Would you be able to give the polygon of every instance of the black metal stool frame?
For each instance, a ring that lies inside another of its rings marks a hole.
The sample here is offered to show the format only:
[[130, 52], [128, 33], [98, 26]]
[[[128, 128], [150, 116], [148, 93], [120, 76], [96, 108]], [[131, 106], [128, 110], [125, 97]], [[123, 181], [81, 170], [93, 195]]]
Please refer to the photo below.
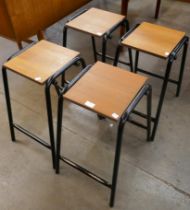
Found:
[[[7, 72], [8, 68], [2, 67], [3, 82], [4, 84], [5, 96], [7, 108], [8, 117], [9, 125], [11, 136], [12, 141], [15, 142], [16, 140], [15, 134], [15, 130], [13, 129], [16, 129], [22, 133], [23, 133], [29, 137], [43, 146], [51, 150], [53, 167], [55, 170], [55, 151], [54, 130], [53, 123], [52, 108], [51, 97], [50, 93], [50, 89], [52, 85], [56, 86], [57, 83], [53, 80], [51, 80], [52, 77], [53, 78], [57, 75], [62, 75], [71, 65], [71, 64], [75, 62], [75, 60], [79, 60], [78, 56], [76, 58], [72, 60], [66, 65], [65, 65], [59, 70], [48, 80], [46, 81], [45, 86], [45, 90], [46, 106], [47, 110], [48, 126], [49, 130], [50, 144], [49, 144], [45, 141], [34, 134], [23, 127], [15, 123], [14, 124], [13, 117], [11, 103], [9, 87], [8, 80]], [[8, 60], [26, 50], [30, 45], [25, 48], [12, 55]], [[82, 63], [82, 67], [84, 68], [86, 64], [85, 64], [84, 60]], [[34, 44], [36, 43], [32, 43], [32, 45]], [[52, 81], [54, 82], [49, 82]]]
[[[108, 39], [111, 39], [112, 33], [117, 29], [120, 27], [124, 26], [126, 31], [126, 33], [129, 29], [129, 23], [127, 19], [125, 17], [125, 19], [114, 26], [108, 31], [103, 35], [102, 42], [102, 48], [101, 52], [98, 52], [96, 48], [96, 45], [95, 36], [91, 35], [92, 44], [93, 50], [94, 59], [95, 63], [98, 59], [97, 56], [100, 56], [102, 62], [106, 62], [106, 59], [113, 60], [114, 62], [114, 57], [110, 56], [106, 54], [107, 48], [107, 43]], [[123, 61], [119, 60], [119, 62], [123, 64], [131, 66], [130, 67], [131, 71], [133, 70], [132, 59], [132, 52], [130, 48], [128, 48], [129, 58], [129, 62], [127, 63]], [[68, 28], [66, 24], [63, 29], [63, 46], [66, 47], [67, 45], [67, 33], [69, 26]], [[89, 11], [86, 9], [78, 13], [69, 19], [66, 23], [67, 23], [71, 21], [87, 11]]]
[[63, 94], [67, 92], [86, 72], [90, 69], [91, 65], [88, 65], [87, 67], [82, 70], [80, 74], [79, 74], [68, 84], [63, 88], [57, 88], [60, 90], [59, 93], [58, 99], [57, 118], [57, 126], [56, 149], [56, 173], [59, 173], [59, 168], [60, 168], [59, 164], [60, 160], [61, 160], [76, 169], [105, 186], [111, 189], [110, 202], [110, 207], [113, 207], [114, 205], [115, 196], [117, 181], [119, 166], [121, 149], [122, 143], [122, 139], [123, 131], [125, 123], [129, 120], [129, 116], [135, 108], [144, 95], [148, 96], [147, 97], [147, 117], [146, 115], [147, 123], [147, 141], [151, 141], [151, 109], [152, 91], [151, 86], [147, 84], [143, 86], [131, 103], [122, 115], [119, 121], [118, 125], [117, 136], [115, 152], [115, 157], [112, 178], [112, 182], [110, 183], [106, 180], [97, 175], [85, 168], [63, 156], [60, 155], [61, 137], [62, 124], [63, 106], [64, 99], [63, 98]]
[[[139, 56], [139, 52], [140, 51], [136, 50], [135, 61], [134, 72], [137, 73], [138, 71], [163, 80], [160, 96], [158, 103], [156, 112], [155, 117], [151, 117], [152, 121], [154, 124], [151, 137], [152, 141], [154, 140], [156, 133], [162, 108], [167, 88], [168, 82], [172, 83], [177, 85], [176, 96], [177, 97], [179, 96], [182, 82], [187, 52], [189, 39], [186, 35], [181, 40], [173, 50], [168, 57], [167, 66], [166, 65], [165, 75], [163, 76], [156, 74], [140, 68], [138, 66]], [[177, 81], [172, 79], [170, 79], [170, 74], [173, 62], [177, 59], [178, 52], [183, 48], [180, 70], [179, 74], [179, 78]], [[114, 66], [117, 66], [120, 53], [121, 49], [124, 45], [120, 44], [128, 35], [132, 33], [132, 31], [140, 25], [141, 24], [137, 24], [134, 28], [130, 29], [121, 39], [116, 51], [115, 57]], [[146, 115], [143, 115], [137, 111], [134, 111], [134, 113], [141, 116], [142, 117], [146, 117]], [[150, 53], [144, 52], [145, 53], [149, 54]], [[158, 57], [160, 56], [156, 56], [154, 57]]]

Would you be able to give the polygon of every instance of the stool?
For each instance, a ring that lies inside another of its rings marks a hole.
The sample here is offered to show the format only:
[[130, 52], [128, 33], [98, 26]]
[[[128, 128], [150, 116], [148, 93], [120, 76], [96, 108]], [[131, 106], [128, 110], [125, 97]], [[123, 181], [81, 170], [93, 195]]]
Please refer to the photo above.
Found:
[[[59, 163], [60, 159], [98, 182], [111, 189], [110, 204], [111, 208], [114, 204], [115, 192], [116, 188], [119, 165], [122, 142], [122, 136], [125, 122], [129, 120], [129, 116], [145, 94], [147, 97], [147, 127], [146, 125], [147, 133], [147, 140], [150, 141], [151, 127], [151, 89], [150, 85], [146, 84], [147, 78], [121, 69], [98, 61], [95, 65], [86, 67], [76, 79], [75, 79], [60, 93], [58, 103], [57, 129], [56, 164], [56, 172], [59, 173]], [[65, 157], [60, 156], [61, 135], [62, 121], [63, 103], [64, 99], [69, 101], [82, 107], [112, 120], [118, 124], [117, 139], [115, 151], [115, 157], [113, 171], [112, 181], [111, 183], [93, 173]]]
[[[160, 97], [159, 100], [155, 117], [151, 119], [154, 123], [152, 134], [152, 141], [154, 139], [158, 125], [159, 120], [162, 107], [167, 87], [168, 82], [178, 85], [177, 86], [176, 96], [179, 96], [183, 75], [184, 70], [189, 38], [185, 34], [184, 32], [179, 31], [146, 22], [141, 23], [143, 24], [138, 25], [132, 29], [121, 38], [121, 42], [116, 51], [116, 54], [114, 64], [116, 67], [122, 46], [128, 47], [136, 50], [135, 63], [135, 67], [134, 72], [141, 72], [149, 75], [163, 80]], [[143, 52], [157, 57], [163, 59], [167, 60], [167, 64], [164, 76], [159, 75], [140, 68], [138, 67], [139, 53]], [[180, 70], [179, 77], [177, 81], [170, 78], [170, 74], [173, 61], [177, 59], [177, 55], [183, 47], [183, 50]]]
[[[106, 55], [107, 46], [107, 42], [110, 37], [111, 39], [111, 35], [118, 27], [123, 26], [125, 26], [127, 32], [129, 28], [129, 26], [128, 22], [125, 18], [125, 16], [106, 11], [100, 9], [94, 8], [90, 8], [92, 9], [82, 11], [73, 17], [69, 20], [68, 21], [64, 27], [63, 32], [63, 46], [66, 47], [67, 41], [67, 29], [70, 28], [74, 29], [87, 34], [91, 35], [93, 51], [94, 56], [94, 60], [97, 61], [97, 55], [101, 56], [102, 60], [102, 62], [106, 62], [106, 58], [113, 60], [114, 59], [110, 56]], [[97, 52], [96, 48], [95, 37], [100, 38], [102, 38], [102, 51], [101, 53]], [[132, 65], [132, 55], [130, 49], [129, 51], [129, 55], [130, 63], [124, 63], [130, 66], [132, 68], [131, 63]]]
[[[51, 97], [50, 98], [51, 77], [55, 78], [55, 76], [61, 74], [67, 70], [68, 65], [74, 61], [79, 59], [76, 57], [80, 54], [72, 50], [67, 49], [47, 41], [41, 41], [27, 49], [25, 49], [17, 53], [4, 64], [2, 69], [5, 94], [7, 106], [8, 115], [11, 138], [14, 143], [16, 141], [15, 134], [15, 129], [23, 133], [47, 148], [51, 150], [52, 156], [53, 167], [55, 168], [55, 157], [54, 134], [53, 127]], [[33, 81], [34, 82], [40, 85], [45, 85], [45, 94], [47, 110], [48, 124], [49, 129], [50, 145], [45, 141], [23, 127], [13, 122], [13, 118], [11, 104], [8, 82], [7, 71], [8, 70], [14, 71], [13, 72]], [[85, 64], [83, 64], [84, 69]]]

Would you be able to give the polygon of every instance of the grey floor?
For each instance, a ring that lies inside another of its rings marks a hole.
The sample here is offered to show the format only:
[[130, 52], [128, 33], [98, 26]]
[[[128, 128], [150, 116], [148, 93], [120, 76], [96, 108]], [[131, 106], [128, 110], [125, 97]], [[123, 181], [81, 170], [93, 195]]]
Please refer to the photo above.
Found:
[[[125, 128], [116, 199], [115, 210], [137, 210], [141, 209], [150, 210], [190, 210], [190, 204], [190, 99], [190, 61], [188, 53], [185, 73], [180, 98], [175, 98], [175, 86], [171, 84], [168, 88], [155, 141], [151, 143], [146, 143], [144, 131], [128, 123]], [[17, 140], [16, 144], [11, 142], [7, 118], [3, 86], [1, 79], [0, 88], [0, 139], [1, 143], [0, 152], [0, 210], [62, 210], [93, 210], [98, 209], [103, 210], [108, 209], [109, 189], [106, 188], [66, 165], [61, 163], [60, 175], [55, 175], [52, 169], [50, 152], [29, 140], [26, 136], [16, 132]], [[62, 153], [93, 171], [110, 180], [111, 176], [114, 153], [116, 129], [117, 125], [108, 120], [99, 121], [96, 115], [67, 102], [64, 108], [64, 116], [62, 146]], [[16, 122], [37, 133], [48, 141], [47, 122], [44, 99], [44, 89], [17, 75], [9, 72], [12, 103]], [[153, 20], [154, 8], [153, 0], [134, 0], [129, 3], [129, 18], [131, 25], [143, 21], [147, 21], [160, 24], [184, 31], [190, 36], [190, 4], [172, 0], [163, 1], [159, 20]], [[70, 30], [68, 47], [79, 51], [89, 64], [93, 62], [89, 37]], [[140, 65], [153, 71], [163, 73], [165, 62], [146, 55], [142, 55]], [[0, 66], [13, 53], [17, 50], [17, 46], [12, 42], [0, 37]], [[94, 6], [115, 12], [120, 11], [120, 1], [112, 0], [95, 0], [86, 7]], [[65, 19], [47, 29], [46, 33], [47, 39], [60, 44], [62, 37], [61, 32]], [[157, 103], [161, 82], [151, 78], [150, 82], [153, 86], [153, 102], [154, 112]], [[119, 33], [115, 33], [109, 47], [110, 53], [114, 53]], [[172, 68], [172, 78], [178, 75], [179, 59]], [[52, 92], [54, 103], [54, 113], [56, 109], [56, 94]], [[127, 54], [123, 52], [123, 58], [127, 58]], [[145, 108], [143, 102], [139, 109]], [[56, 123], [56, 116], [53, 121]]]

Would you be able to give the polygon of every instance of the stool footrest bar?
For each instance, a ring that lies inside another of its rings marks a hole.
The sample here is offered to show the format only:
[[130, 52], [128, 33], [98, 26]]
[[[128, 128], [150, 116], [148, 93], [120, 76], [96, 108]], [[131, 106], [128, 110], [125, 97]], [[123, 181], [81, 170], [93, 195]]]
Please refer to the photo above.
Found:
[[[154, 73], [152, 72], [147, 71], [139, 68], [137, 68], [137, 71], [144, 73], [157, 78], [164, 80], [165, 77]], [[179, 82], [175, 80], [171, 79], [168, 79], [168, 81], [177, 85]]]
[[[132, 113], [141, 117], [147, 119], [147, 115], [141, 112], [134, 110], [133, 109]], [[151, 117], [151, 121], [154, 122], [155, 121], [155, 117]]]
[[109, 188], [111, 188], [111, 184], [107, 181], [103, 179], [95, 174], [84, 168], [78, 164], [72, 161], [65, 157], [61, 156], [60, 155], [60, 160], [61, 160], [72, 167], [78, 170], [84, 174], [88, 176], [101, 184]]
[[46, 142], [42, 139], [32, 133], [21, 126], [17, 124], [12, 125], [14, 126], [14, 128], [23, 133], [40, 144], [45, 147], [49, 149], [51, 149], [51, 146]]
[[[118, 63], [124, 64], [129, 66], [131, 64], [129, 62], [125, 62], [125, 61], [118, 60]], [[115, 58], [109, 55], [106, 55], [105, 57], [110, 60], [114, 61], [115, 59]], [[102, 53], [100, 52], [95, 53], [99, 56], [102, 56]]]
[[136, 121], [129, 118], [128, 121], [129, 122], [137, 126], [147, 130], [148, 129], [147, 126], [144, 125]]

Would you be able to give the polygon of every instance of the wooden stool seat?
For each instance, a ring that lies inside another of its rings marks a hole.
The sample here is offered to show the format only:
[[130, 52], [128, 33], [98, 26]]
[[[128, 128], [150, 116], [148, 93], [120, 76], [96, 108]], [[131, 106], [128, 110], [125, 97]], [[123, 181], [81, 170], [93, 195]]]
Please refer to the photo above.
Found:
[[42, 40], [28, 49], [22, 53], [13, 58], [4, 64], [4, 68], [5, 67], [19, 74], [40, 84], [44, 84], [47, 80], [50, 77], [62, 67], [77, 56], [79, 55], [79, 53], [75, 51], [71, 50], [44, 40]]
[[113, 27], [115, 26], [123, 20], [125, 19], [125, 16], [117, 14], [99, 9], [95, 8], [92, 8], [90, 9], [76, 18], [70, 21], [66, 24], [66, 26], [74, 29], [88, 33], [95, 36], [100, 37], [104, 35], [107, 32]]
[[122, 41], [122, 44], [129, 47], [157, 56], [164, 58], [167, 58], [177, 45], [182, 39], [185, 35], [185, 33], [180, 31], [175, 30], [165, 27], [145, 22], [144, 22], [138, 26], [129, 36]]
[[97, 62], [73, 87], [65, 93], [63, 97], [75, 103], [113, 120], [119, 120], [120, 118], [147, 80], [147, 78], [121, 69], [101, 62]]

